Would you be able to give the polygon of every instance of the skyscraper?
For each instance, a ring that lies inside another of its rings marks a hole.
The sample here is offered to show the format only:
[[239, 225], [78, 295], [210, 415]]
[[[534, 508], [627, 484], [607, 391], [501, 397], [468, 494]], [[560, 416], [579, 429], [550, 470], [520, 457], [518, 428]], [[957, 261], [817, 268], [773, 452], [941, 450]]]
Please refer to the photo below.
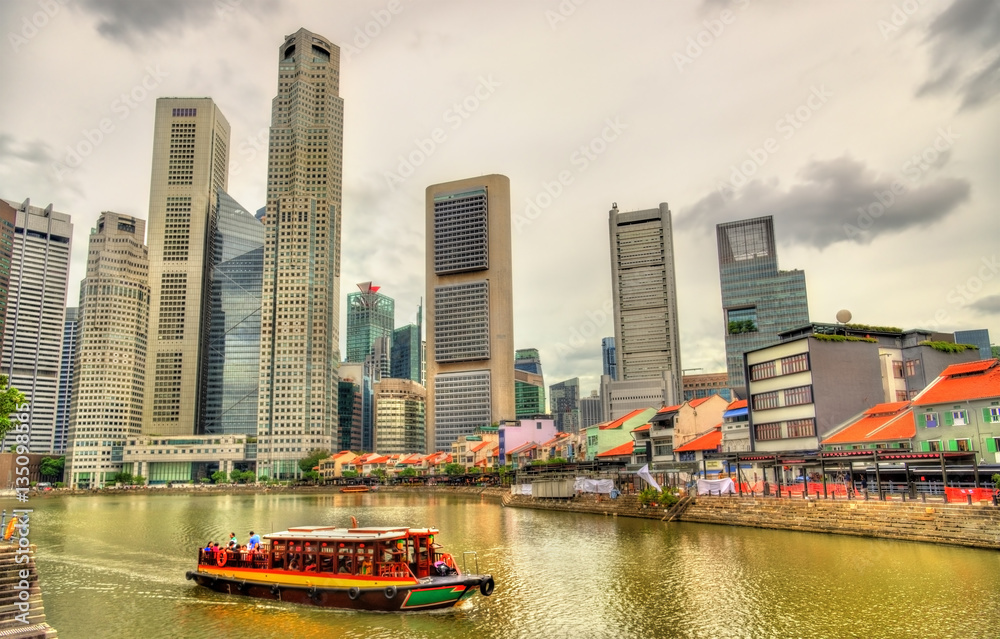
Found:
[[459, 436], [472, 434], [476, 427], [515, 417], [511, 234], [510, 227], [510, 183], [508, 177], [496, 174], [429, 186], [426, 191], [427, 290], [427, 441], [429, 450], [447, 450]]
[[[6, 203], [16, 210], [7, 301], [7, 311], [0, 362], [0, 373], [8, 376], [10, 385], [16, 387], [29, 398], [28, 420], [31, 425], [30, 453], [52, 453], [56, 448], [55, 422], [73, 227], [69, 215], [53, 211], [51, 204], [44, 209], [33, 206], [26, 200], [20, 204], [10, 201]], [[10, 434], [4, 444], [4, 451], [14, 440]]]
[[146, 223], [142, 219], [107, 211], [101, 214], [90, 236], [86, 277], [81, 284], [77, 362], [75, 366], [69, 425], [70, 447], [68, 451], [66, 477], [72, 487], [102, 486], [124, 469], [123, 449], [127, 441], [139, 435], [142, 430], [149, 320], [150, 287], [148, 277], [148, 253], [144, 240]]
[[73, 382], [73, 370], [76, 356], [78, 329], [78, 307], [67, 307], [65, 315], [57, 400], [54, 453], [64, 454], [68, 441], [68, 432]]
[[602, 349], [603, 375], [609, 375], [612, 381], [618, 381], [617, 371], [616, 354], [615, 341], [614, 337], [606, 337], [602, 339]]
[[16, 213], [16, 208], [4, 200], [0, 200], [0, 336], [5, 335], [5, 328], [8, 304], [8, 297], [10, 286], [10, 278], [12, 270], [12, 259], [15, 233]]
[[264, 252], [264, 225], [225, 192], [220, 190], [217, 197], [212, 257], [207, 376], [206, 380], [207, 396], [206, 412], [202, 431], [207, 434], [239, 434], [256, 435], [259, 393], [261, 282]]
[[296, 461], [315, 448], [331, 448], [338, 423], [339, 367], [340, 258], [343, 132], [343, 101], [339, 94], [340, 49], [322, 37], [302, 28], [284, 39], [278, 50], [279, 68], [277, 94], [273, 101], [269, 145], [264, 279], [262, 291], [260, 389], [258, 416], [258, 470], [278, 479], [299, 473]]
[[729, 386], [742, 398], [745, 394], [745, 380], [743, 366], [743, 353], [779, 343], [779, 332], [809, 323], [807, 295], [804, 272], [800, 270], [780, 271], [775, 246], [773, 220], [770, 215], [756, 218], [725, 223], [717, 225], [717, 234], [722, 302], [726, 332], [725, 338]]
[[546, 397], [539, 350], [532, 348], [530, 349], [519, 349], [515, 351], [515, 411], [518, 418], [546, 414]]
[[368, 282], [358, 283], [359, 292], [350, 293], [347, 297], [347, 347], [346, 362], [363, 362], [370, 358], [382, 376], [387, 377], [391, 376], [390, 354], [395, 322], [394, 300], [380, 292], [380, 287]]
[[580, 429], [582, 430], [601, 423], [606, 420], [603, 418], [602, 401], [598, 391], [594, 389], [589, 397], [582, 397], [579, 402], [580, 408]]
[[358, 363], [342, 363], [339, 369], [340, 373], [338, 407], [339, 427], [333, 443], [333, 450], [341, 451], [345, 450], [356, 451], [362, 451], [362, 438], [364, 399], [362, 392], [364, 381], [364, 364]]
[[980, 359], [989, 359], [993, 358], [989, 334], [988, 329], [972, 329], [974, 330], [954, 331], [954, 338], [956, 343], [965, 344], [975, 344], [979, 349]]
[[579, 378], [573, 378], [550, 386], [549, 407], [558, 431], [573, 433], [579, 432], [580, 424], [580, 397]]
[[422, 372], [422, 357], [423, 353], [421, 335], [421, 312], [418, 308], [417, 324], [408, 324], [393, 331], [391, 350], [391, 378], [410, 379], [423, 385]]
[[161, 435], [192, 435], [203, 431], [206, 412], [210, 300], [210, 277], [218, 191], [227, 188], [230, 126], [211, 98], [159, 98], [156, 104], [149, 211], [149, 279], [150, 285], [149, 328], [143, 432]]
[[543, 375], [539, 352], [537, 349], [532, 348], [530, 349], [519, 349], [515, 351], [515, 369], [524, 371], [541, 376]]
[[626, 212], [620, 212], [615, 204], [609, 214], [609, 232], [610, 236], [617, 375], [623, 381], [660, 378], [667, 372], [667, 381], [674, 398], [681, 397], [681, 363], [671, 213], [665, 202], [655, 209]]
[[424, 451], [425, 441], [425, 388], [416, 382], [408, 379], [384, 378], [375, 384], [373, 390], [375, 419], [374, 449], [381, 454], [399, 454]]

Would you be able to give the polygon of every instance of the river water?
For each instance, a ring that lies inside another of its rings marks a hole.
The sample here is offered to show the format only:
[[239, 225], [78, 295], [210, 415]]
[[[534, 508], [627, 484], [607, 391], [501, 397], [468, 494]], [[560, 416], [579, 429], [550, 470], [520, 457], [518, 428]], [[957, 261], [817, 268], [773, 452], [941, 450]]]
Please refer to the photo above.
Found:
[[[1000, 637], [1000, 553], [927, 544], [697, 524], [666, 524], [659, 521], [507, 508], [479, 496], [373, 493], [349, 495], [158, 495], [136, 494], [35, 499], [30, 538], [36, 546], [47, 617], [62, 639], [144, 638], [494, 638], [847, 637]], [[223, 543], [234, 530], [243, 544], [249, 530], [264, 533], [307, 524], [348, 525], [352, 514], [364, 525], [438, 526], [438, 541], [457, 557], [465, 550], [477, 550], [481, 571], [494, 574], [497, 586], [492, 597], [474, 596], [453, 610], [429, 613], [385, 614], [349, 612], [262, 601], [214, 593], [185, 580], [184, 572], [194, 567], [197, 548], [210, 540]]]

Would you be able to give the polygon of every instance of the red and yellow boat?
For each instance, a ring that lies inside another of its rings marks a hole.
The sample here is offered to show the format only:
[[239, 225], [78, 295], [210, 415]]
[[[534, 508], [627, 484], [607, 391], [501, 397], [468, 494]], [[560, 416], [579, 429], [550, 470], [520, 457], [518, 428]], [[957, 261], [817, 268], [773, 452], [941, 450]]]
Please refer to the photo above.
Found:
[[[490, 574], [465, 574], [452, 555], [443, 552], [433, 540], [438, 531], [432, 528], [384, 527], [364, 527], [342, 528], [319, 526], [302, 526], [266, 535], [259, 551], [252, 552], [199, 550], [197, 570], [187, 572], [187, 578], [218, 592], [325, 607], [380, 611], [430, 610], [451, 607], [477, 592], [489, 597], [494, 589], [494, 579]], [[473, 551], [462, 556], [471, 556], [478, 573], [478, 559]]]

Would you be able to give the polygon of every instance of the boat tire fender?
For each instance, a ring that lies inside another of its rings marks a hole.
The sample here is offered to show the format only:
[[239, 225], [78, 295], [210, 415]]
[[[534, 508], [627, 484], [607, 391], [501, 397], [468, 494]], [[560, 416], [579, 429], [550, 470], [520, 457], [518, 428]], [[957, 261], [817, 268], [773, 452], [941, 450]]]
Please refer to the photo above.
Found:
[[309, 588], [308, 592], [308, 596], [312, 599], [318, 599], [319, 597], [319, 592], [317, 587], [314, 586]]
[[360, 594], [360, 588], [355, 586], [348, 589], [348, 597], [352, 600], [356, 600]]
[[392, 599], [396, 596], [397, 592], [396, 586], [387, 586], [384, 591], [385, 597], [388, 599]]
[[280, 588], [276, 585], [272, 585], [270, 589], [271, 594], [276, 597], [278, 596], [280, 592]]
[[245, 592], [247, 589], [247, 583], [244, 579], [238, 584], [238, 588], [240, 592]]
[[480, 591], [483, 596], [489, 596], [493, 593], [495, 586], [494, 580], [491, 576], [486, 579], [479, 584]]
[[187, 580], [191, 580], [194, 579], [194, 575], [191, 571], [187, 571], [189, 572], [186, 572], [186, 578]]

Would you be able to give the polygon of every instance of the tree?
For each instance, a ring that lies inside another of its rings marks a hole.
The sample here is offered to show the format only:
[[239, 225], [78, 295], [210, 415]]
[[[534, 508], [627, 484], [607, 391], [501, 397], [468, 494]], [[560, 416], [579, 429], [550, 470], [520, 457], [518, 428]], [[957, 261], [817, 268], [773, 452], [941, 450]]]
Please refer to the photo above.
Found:
[[211, 483], [211, 479], [207, 477], [203, 477], [199, 479], [199, 481], [200, 483], [205, 484]]
[[265, 475], [260, 475], [256, 480], [260, 483], [268, 483], [270, 480], [269, 476]]
[[355, 478], [358, 476], [358, 472], [354, 470], [344, 470], [342, 473], [342, 477], [345, 478]]
[[388, 475], [386, 471], [380, 468], [376, 468], [371, 472], [371, 476], [375, 477], [380, 483], [384, 483], [387, 479]]
[[47, 478], [54, 478], [61, 479], [63, 473], [65, 462], [65, 457], [51, 458], [53, 457], [43, 457], [43, 458], [40, 464], [40, 475]]
[[255, 472], [251, 470], [241, 472], [240, 481], [246, 483], [253, 483], [257, 481], [257, 477]]
[[12, 419], [10, 416], [18, 411], [26, 402], [26, 396], [15, 387], [9, 385], [9, 378], [5, 375], [0, 375], [0, 441], [2, 441], [9, 431], [13, 428], [17, 427], [17, 432], [27, 434], [27, 429], [21, 429], [22, 424], [16, 417]]
[[146, 478], [141, 475], [136, 475], [132, 477], [131, 483], [134, 485], [144, 485], [146, 482]]
[[314, 467], [318, 465], [319, 461], [330, 456], [329, 451], [322, 449], [313, 449], [309, 455], [299, 460], [298, 464], [301, 471], [306, 472], [313, 470]]
[[314, 470], [310, 470], [303, 473], [303, 478], [309, 481], [317, 482], [320, 478], [320, 475], [318, 471]]
[[226, 481], [227, 477], [226, 473], [220, 470], [215, 472], [211, 475], [211, 479], [213, 483], [218, 484], [222, 483]]
[[455, 463], [449, 463], [444, 466], [443, 470], [446, 474], [450, 476], [454, 476], [461, 475], [466, 473], [466, 469], [463, 464]]
[[399, 477], [417, 477], [417, 472], [413, 467], [408, 467], [399, 472]]

